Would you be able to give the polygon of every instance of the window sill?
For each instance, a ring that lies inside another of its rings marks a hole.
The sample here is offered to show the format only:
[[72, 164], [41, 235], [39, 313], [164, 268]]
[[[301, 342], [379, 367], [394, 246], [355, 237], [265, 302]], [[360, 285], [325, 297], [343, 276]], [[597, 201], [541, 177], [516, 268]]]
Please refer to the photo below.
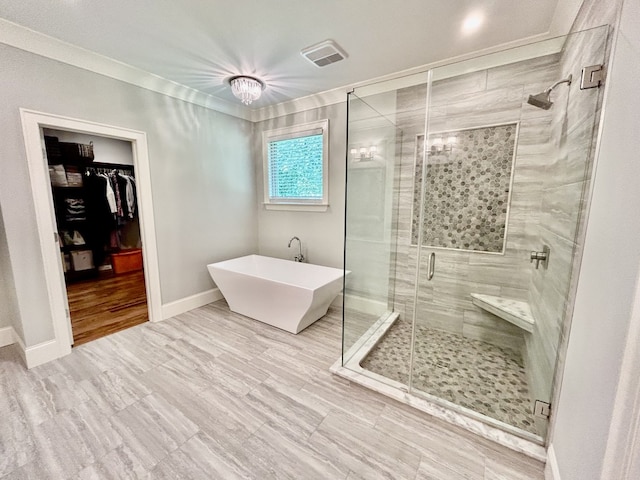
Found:
[[264, 203], [265, 210], [288, 211], [296, 211], [319, 212], [327, 212], [329, 205], [327, 204], [303, 204], [271, 203]]

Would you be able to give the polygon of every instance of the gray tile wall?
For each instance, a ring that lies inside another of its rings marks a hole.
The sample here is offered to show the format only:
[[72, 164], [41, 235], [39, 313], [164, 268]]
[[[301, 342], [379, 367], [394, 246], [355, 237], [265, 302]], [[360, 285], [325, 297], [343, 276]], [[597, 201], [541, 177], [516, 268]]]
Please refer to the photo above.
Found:
[[[549, 161], [552, 113], [532, 107], [525, 102], [527, 95], [542, 91], [558, 78], [559, 55], [551, 55], [436, 82], [432, 85], [429, 132], [461, 130], [489, 125], [516, 122], [520, 123], [507, 236], [504, 254], [491, 254], [424, 247], [422, 251], [417, 319], [420, 323], [505, 347], [521, 348], [524, 342], [522, 330], [474, 306], [471, 302], [470, 293], [498, 295], [519, 300], [527, 300], [532, 268], [527, 257], [540, 241], [536, 239], [541, 205], [542, 176]], [[395, 284], [395, 307], [403, 320], [411, 321], [413, 309], [413, 290], [417, 260], [417, 247], [411, 245], [412, 208], [414, 199], [414, 162], [417, 136], [424, 133], [426, 86], [422, 85], [399, 90], [397, 95], [398, 123], [403, 132], [399, 169], [397, 238], [398, 242]], [[436, 274], [431, 282], [425, 281], [427, 255], [436, 252]]]

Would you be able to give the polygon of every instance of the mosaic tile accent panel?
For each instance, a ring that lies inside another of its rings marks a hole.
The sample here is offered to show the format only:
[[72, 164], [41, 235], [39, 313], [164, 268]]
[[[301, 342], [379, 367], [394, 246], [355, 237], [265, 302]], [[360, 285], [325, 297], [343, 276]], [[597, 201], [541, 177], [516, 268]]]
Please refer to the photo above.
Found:
[[[514, 350], [499, 347], [480, 341], [467, 339], [462, 336], [430, 328], [417, 324], [416, 329], [414, 388], [529, 432], [538, 434], [535, 426], [522, 356]], [[410, 367], [411, 327], [410, 322], [398, 321], [389, 330], [383, 339], [369, 354], [361, 364], [363, 368], [407, 385]]]
[[[504, 252], [507, 216], [518, 124], [511, 123], [500, 125], [439, 133], [430, 136], [431, 141], [437, 137], [445, 138], [456, 137], [456, 142], [451, 151], [443, 153], [428, 152], [423, 228], [423, 245], [437, 247], [496, 253]], [[412, 244], [418, 245], [419, 206], [422, 183], [422, 170], [424, 138], [421, 134], [417, 143], [415, 168], [412, 233]]]

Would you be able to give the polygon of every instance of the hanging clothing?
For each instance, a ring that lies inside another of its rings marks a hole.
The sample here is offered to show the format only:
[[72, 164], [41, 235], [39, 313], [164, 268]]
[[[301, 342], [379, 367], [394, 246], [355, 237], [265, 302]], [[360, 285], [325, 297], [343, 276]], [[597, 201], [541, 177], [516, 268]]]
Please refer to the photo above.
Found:
[[118, 181], [115, 171], [109, 174], [108, 177], [110, 181], [115, 196], [116, 210], [116, 214], [118, 218], [124, 217], [124, 213], [122, 207], [122, 196], [119, 188]]
[[104, 193], [109, 206], [110, 212], [115, 215], [117, 212], [116, 198], [110, 180], [106, 174], [96, 174], [96, 176], [103, 178], [105, 181]]
[[136, 208], [135, 201], [135, 196], [132, 183], [134, 181], [132, 177], [128, 175], [120, 174], [118, 176], [118, 184], [120, 189], [121, 195], [124, 191], [124, 196], [122, 204], [124, 216], [130, 220], [134, 218]]
[[132, 212], [132, 219], [137, 213], [138, 208], [137, 203], [137, 188], [136, 181], [134, 177], [128, 174], [127, 178], [129, 181], [130, 192], [128, 191], [127, 195], [128, 203], [130, 200], [130, 212]]
[[116, 228], [115, 218], [113, 210], [113, 205], [115, 198], [112, 191], [109, 191], [109, 182], [106, 175], [92, 173], [85, 175], [84, 182], [84, 195], [87, 214], [87, 229], [86, 233], [88, 238], [84, 238], [92, 247], [94, 262], [97, 265], [101, 265], [106, 257], [105, 246], [109, 245], [111, 232]]

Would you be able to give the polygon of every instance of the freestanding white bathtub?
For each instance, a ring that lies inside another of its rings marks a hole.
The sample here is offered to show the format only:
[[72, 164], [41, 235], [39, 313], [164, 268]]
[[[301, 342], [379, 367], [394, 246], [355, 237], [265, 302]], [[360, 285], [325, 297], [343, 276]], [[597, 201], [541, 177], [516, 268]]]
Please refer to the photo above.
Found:
[[256, 255], [246, 256], [207, 265], [209, 273], [229, 305], [232, 311], [296, 334], [304, 329], [326, 314], [329, 306], [343, 288], [343, 271], [340, 269]]

